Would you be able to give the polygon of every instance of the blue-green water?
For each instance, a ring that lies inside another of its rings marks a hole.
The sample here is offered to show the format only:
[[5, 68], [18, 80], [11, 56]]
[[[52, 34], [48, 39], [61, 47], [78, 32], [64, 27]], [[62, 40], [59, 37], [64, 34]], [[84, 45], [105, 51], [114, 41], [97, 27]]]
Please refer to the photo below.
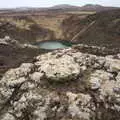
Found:
[[66, 41], [67, 42], [57, 41], [43, 41], [45, 42], [41, 42], [37, 43], [37, 47], [38, 46], [42, 49], [52, 50], [56, 49], [60, 49], [67, 48], [73, 45], [71, 44], [70, 43]]

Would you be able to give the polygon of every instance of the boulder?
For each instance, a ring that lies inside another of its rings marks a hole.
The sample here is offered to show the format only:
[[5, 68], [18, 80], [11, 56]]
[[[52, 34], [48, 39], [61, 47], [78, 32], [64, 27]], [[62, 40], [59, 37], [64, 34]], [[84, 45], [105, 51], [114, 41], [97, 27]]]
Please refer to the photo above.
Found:
[[16, 45], [17, 46], [18, 44], [18, 47], [20, 43], [16, 40], [10, 38], [9, 36], [6, 36], [2, 39], [0, 39], [0, 44], [9, 45]]
[[34, 72], [34, 73], [30, 75], [31, 80], [35, 81], [36, 82], [40, 82], [40, 80], [43, 76], [44, 74], [40, 72]]
[[95, 116], [93, 116], [92, 109], [95, 109], [91, 107], [90, 107], [93, 103], [91, 102], [91, 98], [88, 94], [84, 94], [80, 93], [82, 94], [77, 94], [69, 92], [66, 93], [66, 94], [68, 98], [69, 105], [68, 110], [69, 114], [71, 115], [73, 119], [76, 118], [83, 120], [90, 120], [91, 116], [92, 116], [93, 119]]
[[3, 114], [5, 115], [2, 117], [1, 116], [1, 120], [16, 120], [14, 116], [9, 113], [5, 113], [7, 114]]
[[18, 85], [26, 81], [30, 72], [32, 72], [33, 68], [34, 70], [34, 65], [31, 63], [25, 63], [21, 64], [21, 66], [19, 68], [13, 69], [8, 70], [5, 74], [1, 80], [1, 84], [2, 83], [5, 81], [6, 82], [7, 80], [7, 83], [5, 83], [9, 86], [13, 86], [14, 87], [16, 85]]
[[106, 67], [107, 71], [112, 72], [119, 72], [120, 70], [120, 60], [118, 59], [116, 59], [106, 58], [105, 69]]
[[96, 90], [100, 88], [101, 88], [101, 84], [105, 84], [103, 83], [108, 80], [108, 81], [112, 79], [113, 79], [113, 75], [112, 74], [107, 72], [103, 70], [96, 70], [95, 72], [90, 75], [89, 84], [90, 82], [90, 87], [92, 90]]
[[116, 80], [119, 81], [120, 81], [120, 71], [116, 77]]
[[53, 55], [47, 54], [49, 55], [43, 56], [40, 57], [40, 61], [38, 61], [34, 64], [41, 67], [38, 68], [39, 72], [40, 72], [44, 73], [46, 78], [47, 79], [51, 81], [60, 82], [62, 82], [74, 80], [79, 76], [80, 72], [80, 68], [79, 64], [75, 62], [73, 57], [72, 56], [64, 55], [58, 59], [59, 58], [57, 58]]

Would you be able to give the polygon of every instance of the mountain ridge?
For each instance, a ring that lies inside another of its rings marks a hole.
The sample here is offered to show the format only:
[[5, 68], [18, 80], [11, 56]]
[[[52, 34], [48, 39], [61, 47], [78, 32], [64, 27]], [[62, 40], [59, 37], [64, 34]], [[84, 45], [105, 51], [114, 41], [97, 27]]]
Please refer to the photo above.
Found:
[[12, 11], [17, 11], [15, 12], [23, 11], [27, 11], [36, 10], [34, 11], [38, 10], [36, 11], [40, 10], [38, 11], [50, 10], [54, 10], [58, 9], [65, 10], [72, 10], [87, 11], [98, 11], [96, 12], [107, 10], [113, 9], [117, 9], [120, 8], [120, 7], [106, 6], [101, 5], [97, 4], [86, 4], [82, 6], [77, 5], [79, 6], [77, 6], [68, 4], [57, 4], [59, 5], [55, 5], [51, 7], [25, 7], [11, 8], [6, 8], [0, 9], [0, 11], [9, 11], [7, 10]]

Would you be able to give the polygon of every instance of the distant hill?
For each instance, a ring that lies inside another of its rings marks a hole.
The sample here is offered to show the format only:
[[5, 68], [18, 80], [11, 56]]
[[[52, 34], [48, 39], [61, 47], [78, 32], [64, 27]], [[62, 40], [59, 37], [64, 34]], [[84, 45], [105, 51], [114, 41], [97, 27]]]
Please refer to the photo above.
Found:
[[67, 4], [62, 4], [60, 5], [56, 5], [52, 7], [48, 8], [49, 9], [54, 9], [52, 10], [56, 9], [67, 10], [74, 10], [78, 11], [76, 10], [83, 11], [94, 11], [98, 12], [107, 10], [116, 9], [118, 8], [116, 7], [108, 7], [97, 4], [87, 4], [83, 6], [79, 7], [80, 6], [74, 6]]
[[52, 9], [70, 9], [74, 8], [75, 9], [80, 8], [78, 6], [74, 6], [67, 4], [63, 4], [59, 5], [56, 5], [52, 7], [49, 8]]
[[75, 6], [67, 4], [59, 4], [61, 5], [57, 5], [50, 7], [41, 8], [29, 7], [23, 7], [15, 8], [11, 9], [13, 8], [9, 9], [0, 9], [0, 13], [8, 13], [12, 11], [13, 12], [29, 12], [27, 11], [31, 12], [48, 11], [49, 10], [54, 11], [55, 10], [59, 10], [59, 12], [62, 11], [62, 12], [65, 11], [94, 11], [98, 12], [103, 11], [114, 9], [118, 9], [118, 7], [109, 7], [103, 6], [96, 4], [87, 4], [83, 6], [79, 7], [81, 6]]
[[103, 10], [103, 8], [107, 8], [106, 7], [96, 4], [95, 5], [91, 4], [87, 4], [85, 5], [80, 8], [81, 10], [85, 10], [85, 11], [87, 10], [90, 11], [88, 10], [92, 11], [90, 10], [96, 11]]
[[97, 4], [93, 5], [95, 4], [88, 4], [79, 8], [81, 9], [79, 10], [86, 11], [96, 11], [96, 12], [108, 10], [117, 9], [117, 7], [110, 7], [102, 6]]

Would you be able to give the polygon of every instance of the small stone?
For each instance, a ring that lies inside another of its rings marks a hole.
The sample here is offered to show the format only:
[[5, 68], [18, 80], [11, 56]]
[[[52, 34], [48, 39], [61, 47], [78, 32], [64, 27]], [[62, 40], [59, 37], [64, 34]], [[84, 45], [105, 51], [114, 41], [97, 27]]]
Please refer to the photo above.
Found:
[[105, 65], [104, 65], [108, 72], [119, 72], [120, 70], [120, 60], [116, 59], [106, 58], [106, 62]]
[[117, 81], [120, 81], [120, 72], [119, 72], [116, 78]]
[[30, 75], [30, 77], [33, 81], [40, 82], [40, 80], [44, 74], [40, 72], [34, 72], [34, 73]]
[[13, 115], [9, 113], [5, 113], [3, 117], [1, 118], [0, 119], [3, 120], [16, 120], [14, 116]]
[[91, 74], [89, 82], [90, 83], [90, 87], [92, 90], [96, 90], [100, 88], [102, 83], [108, 80], [110, 80], [114, 77], [113, 76], [112, 74], [107, 72], [103, 70], [97, 70]]
[[118, 94], [120, 94], [120, 88], [119, 87], [115, 87], [114, 89], [113, 87], [113, 91]]
[[92, 90], [96, 90], [100, 88], [101, 86], [100, 79], [96, 78], [91, 78], [90, 83], [90, 87]]

